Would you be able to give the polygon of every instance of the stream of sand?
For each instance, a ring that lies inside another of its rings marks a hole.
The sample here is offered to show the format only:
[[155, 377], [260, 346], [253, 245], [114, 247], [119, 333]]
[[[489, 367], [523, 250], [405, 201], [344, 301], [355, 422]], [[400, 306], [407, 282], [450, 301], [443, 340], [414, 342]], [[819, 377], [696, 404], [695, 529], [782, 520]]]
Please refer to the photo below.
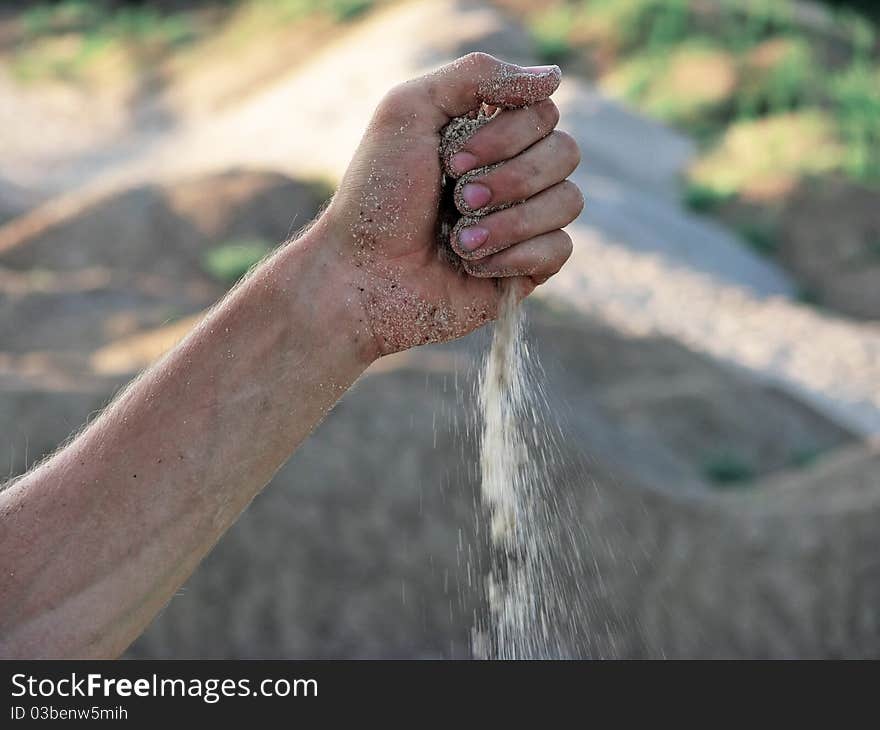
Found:
[[476, 655], [494, 659], [530, 659], [551, 658], [558, 655], [552, 644], [548, 599], [552, 597], [545, 545], [549, 531], [544, 497], [545, 473], [539, 424], [538, 393], [530, 376], [532, 364], [523, 327], [523, 314], [511, 285], [504, 291], [492, 342], [480, 383], [482, 430], [480, 456], [482, 501], [489, 515], [490, 565], [486, 586], [489, 608], [486, 625], [478, 632], [483, 646], [474, 646]]

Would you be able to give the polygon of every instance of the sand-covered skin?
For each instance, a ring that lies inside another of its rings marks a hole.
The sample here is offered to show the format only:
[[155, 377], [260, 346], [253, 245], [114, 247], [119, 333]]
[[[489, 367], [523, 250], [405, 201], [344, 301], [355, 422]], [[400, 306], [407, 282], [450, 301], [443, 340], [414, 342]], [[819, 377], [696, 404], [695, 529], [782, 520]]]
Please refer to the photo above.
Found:
[[491, 120], [495, 114], [488, 114], [485, 107], [481, 107], [477, 112], [454, 119], [441, 130], [440, 156], [442, 161], [444, 174], [452, 178], [457, 178], [457, 173], [451, 168], [451, 158], [462, 149], [475, 132]]
[[397, 352], [417, 346], [445, 341], [463, 336], [491, 319], [495, 313], [483, 305], [465, 306], [464, 316], [459, 316], [452, 307], [430, 302], [411, 290], [396, 283], [394, 278], [386, 279], [375, 277], [370, 291], [365, 293], [365, 307], [373, 335], [381, 340], [384, 349], [388, 352]]
[[[415, 233], [409, 221], [415, 212], [409, 207], [410, 196], [417, 197], [417, 182], [410, 176], [401, 184], [376, 165], [372, 165], [358, 199], [357, 213], [349, 228], [352, 242], [352, 262], [358, 274], [354, 299], [362, 304], [366, 320], [364, 324], [369, 336], [375, 340], [383, 354], [399, 351], [426, 344], [441, 342], [460, 337], [494, 318], [495, 310], [482, 300], [466, 303], [458, 309], [446, 300], [425, 297], [413, 286], [409, 276], [394, 261], [391, 253], [394, 245], [414, 239]], [[436, 255], [439, 259], [441, 255], [438, 248]]]
[[[458, 210], [464, 210], [459, 187], [451, 183], [450, 158], [501, 111], [498, 107], [517, 108], [548, 97], [559, 85], [559, 68], [549, 67], [531, 73], [481, 54], [470, 54], [429, 75], [393, 90], [380, 105], [325, 217], [351, 241], [351, 255], [343, 250], [343, 259], [351, 259], [355, 271], [352, 301], [363, 306], [364, 328], [358, 335], [375, 341], [380, 355], [463, 336], [496, 316], [500, 295], [494, 282], [482, 281], [486, 276], [469, 277], [468, 268], [448, 244], [453, 225], [458, 219], [454, 191], [459, 190]], [[437, 128], [438, 111], [468, 106], [472, 94], [474, 107], [442, 128]], [[473, 88], [473, 72], [492, 75]], [[480, 211], [481, 214], [497, 209], [498, 205]]]
[[427, 301], [404, 283], [399, 271], [387, 262], [384, 240], [398, 231], [407, 201], [406, 189], [413, 186], [411, 178], [402, 186], [373, 168], [368, 175], [357, 216], [351, 227], [354, 244], [354, 262], [365, 278], [357, 286], [359, 295], [364, 307], [371, 335], [379, 341], [382, 349], [387, 352], [394, 352], [420, 345], [444, 341], [464, 334], [477, 323], [482, 324], [490, 317], [486, 309], [472, 311], [463, 321], [451, 306]]
[[504, 66], [501, 70], [479, 86], [478, 93], [483, 103], [509, 109], [529, 106], [548, 97], [558, 86], [561, 79], [561, 69], [557, 66], [547, 66], [540, 72], [516, 70], [509, 66]]

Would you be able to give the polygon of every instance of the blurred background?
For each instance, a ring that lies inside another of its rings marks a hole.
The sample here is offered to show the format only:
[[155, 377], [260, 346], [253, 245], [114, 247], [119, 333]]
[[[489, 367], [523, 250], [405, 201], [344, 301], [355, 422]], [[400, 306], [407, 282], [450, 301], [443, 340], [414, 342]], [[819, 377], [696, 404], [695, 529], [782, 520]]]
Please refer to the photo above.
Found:
[[[529, 336], [545, 370], [549, 419], [560, 435], [551, 483], [560, 500], [558, 558], [569, 601], [558, 621], [572, 657], [877, 657], [880, 653], [880, 107], [877, 3], [773, 0], [174, 0], [146, 2], [62, 0], [0, 3], [0, 467], [13, 478], [52, 450], [98, 411], [126, 381], [176, 343], [247, 268], [312, 218], [332, 192], [375, 104], [388, 87], [474, 49], [522, 63], [560, 63], [566, 76], [557, 97], [564, 127], [580, 141], [584, 162], [575, 177], [588, 199], [583, 216], [570, 227], [576, 253], [529, 307]], [[340, 403], [128, 653], [138, 658], [466, 658], [473, 624], [484, 613], [472, 385], [488, 340], [484, 331], [453, 345], [423, 348], [379, 362]]]

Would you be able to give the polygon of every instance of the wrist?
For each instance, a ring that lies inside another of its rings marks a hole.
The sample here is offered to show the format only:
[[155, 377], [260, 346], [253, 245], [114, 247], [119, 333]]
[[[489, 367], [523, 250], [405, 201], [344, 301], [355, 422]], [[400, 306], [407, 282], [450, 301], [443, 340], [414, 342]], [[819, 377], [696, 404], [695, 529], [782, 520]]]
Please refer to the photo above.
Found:
[[337, 232], [327, 211], [304, 233], [279, 253], [275, 276], [290, 302], [298, 310], [290, 315], [301, 318], [305, 315], [313, 328], [315, 337], [327, 347], [333, 347], [364, 370], [382, 355], [380, 348], [370, 328], [363, 303], [364, 275], [354, 264], [344, 237]]

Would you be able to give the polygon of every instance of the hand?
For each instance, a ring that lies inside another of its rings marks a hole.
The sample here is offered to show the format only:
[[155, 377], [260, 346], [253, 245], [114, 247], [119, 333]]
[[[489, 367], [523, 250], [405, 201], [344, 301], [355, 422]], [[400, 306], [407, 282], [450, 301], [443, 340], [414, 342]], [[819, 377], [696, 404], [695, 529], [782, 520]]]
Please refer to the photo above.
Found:
[[[579, 163], [579, 150], [571, 136], [554, 130], [559, 114], [549, 97], [557, 87], [561, 76], [558, 67], [523, 68], [474, 52], [428, 75], [393, 88], [380, 103], [334, 199], [319, 224], [329, 226], [363, 310], [364, 322], [376, 342], [376, 357], [425, 343], [448, 340], [468, 333], [496, 316], [501, 293], [496, 278], [510, 278], [522, 298], [558, 271], [571, 253], [571, 239], [560, 229], [578, 216], [584, 204], [581, 192], [566, 179]], [[505, 109], [475, 132], [446, 161], [447, 172], [461, 177], [456, 186], [458, 208], [465, 216], [456, 228], [453, 248], [462, 257], [463, 267], [443, 256], [437, 239], [443, 175], [438, 154], [441, 129], [452, 119], [477, 110], [483, 103]], [[508, 205], [481, 218], [475, 216]]]

